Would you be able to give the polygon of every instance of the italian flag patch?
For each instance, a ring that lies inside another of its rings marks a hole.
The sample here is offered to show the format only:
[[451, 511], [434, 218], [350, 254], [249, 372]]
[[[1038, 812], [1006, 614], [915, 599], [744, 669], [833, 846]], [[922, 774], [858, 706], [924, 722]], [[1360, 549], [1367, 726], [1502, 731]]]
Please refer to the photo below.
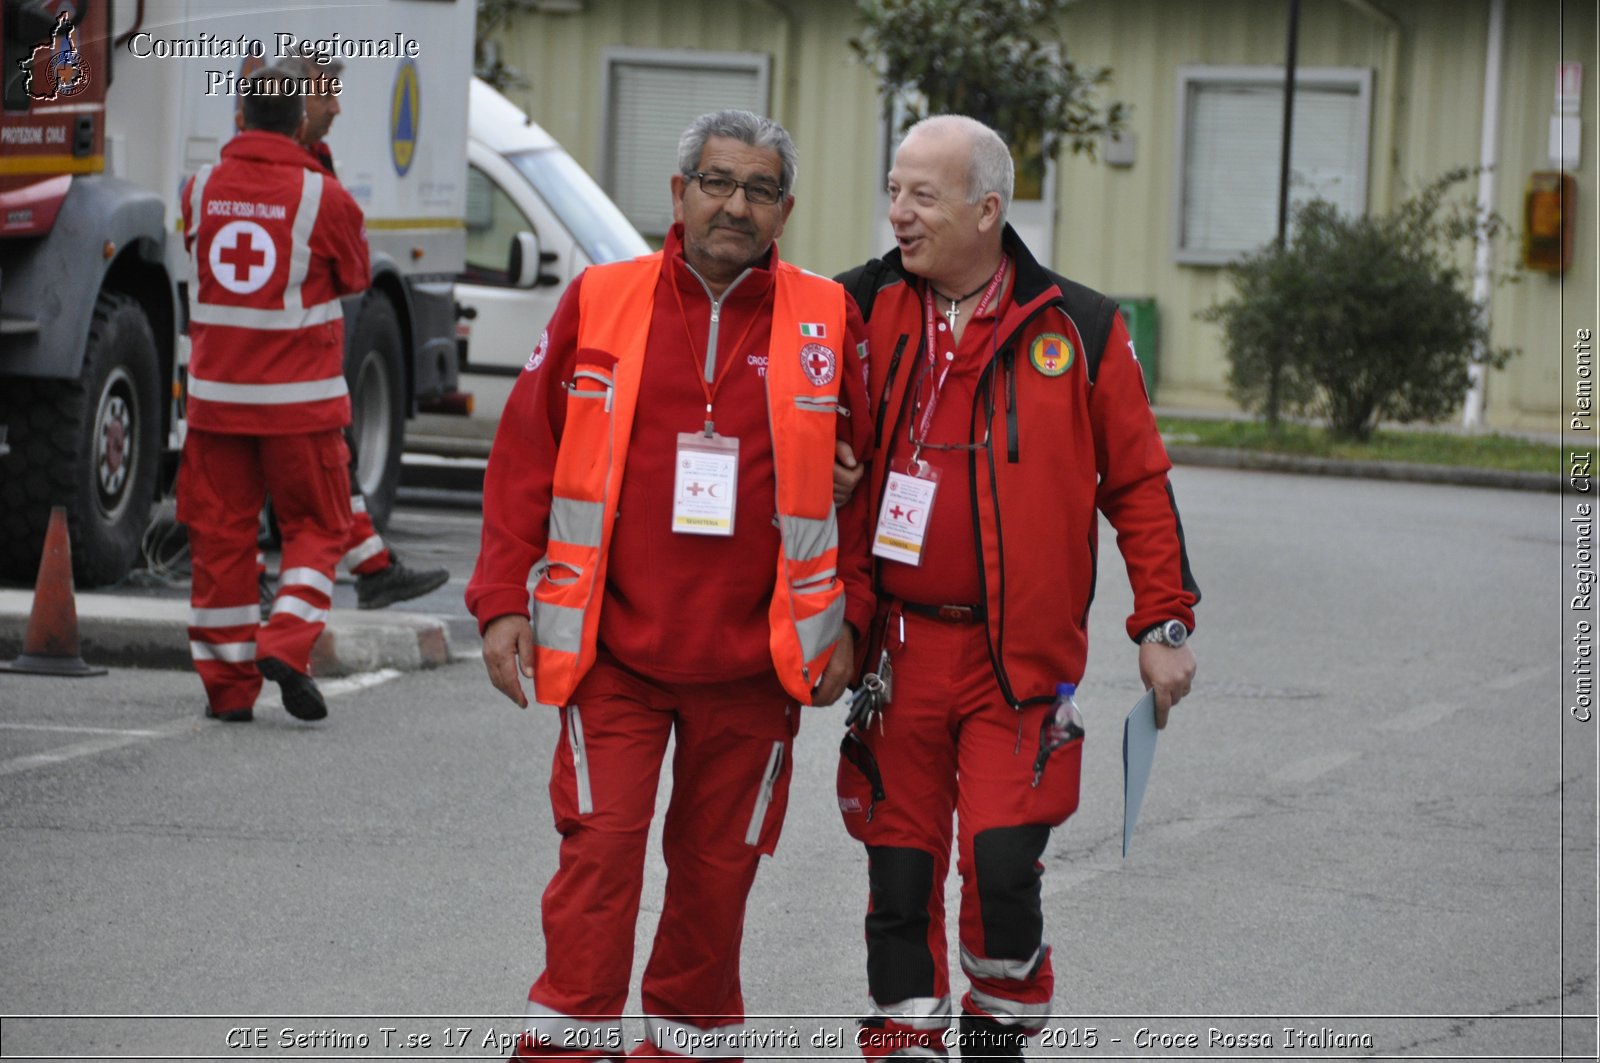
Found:
[[819, 323], [802, 323], [798, 326], [802, 337], [811, 338], [826, 338], [826, 332], [824, 324]]

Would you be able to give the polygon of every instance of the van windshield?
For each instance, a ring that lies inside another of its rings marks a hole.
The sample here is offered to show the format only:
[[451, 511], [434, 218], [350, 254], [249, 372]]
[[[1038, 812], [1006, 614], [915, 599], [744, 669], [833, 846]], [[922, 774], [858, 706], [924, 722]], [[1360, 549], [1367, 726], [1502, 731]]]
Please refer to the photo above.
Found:
[[510, 154], [508, 158], [533, 186], [570, 233], [591, 263], [601, 264], [649, 253], [651, 249], [621, 211], [572, 157], [561, 149], [541, 149]]

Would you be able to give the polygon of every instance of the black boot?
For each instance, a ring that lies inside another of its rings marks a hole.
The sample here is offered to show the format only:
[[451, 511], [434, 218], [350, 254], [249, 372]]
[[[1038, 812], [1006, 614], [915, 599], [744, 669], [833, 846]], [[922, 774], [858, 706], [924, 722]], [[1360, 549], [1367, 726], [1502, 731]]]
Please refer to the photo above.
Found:
[[1026, 1034], [1019, 1028], [1002, 1024], [989, 1017], [962, 1012], [959, 1023], [961, 1055], [964, 1060], [985, 1059], [1022, 1059]]
[[356, 584], [359, 609], [365, 610], [382, 608], [397, 602], [413, 599], [435, 590], [449, 580], [449, 571], [441, 567], [417, 569], [409, 568], [391, 553], [391, 563], [384, 568], [368, 575], [357, 575]]

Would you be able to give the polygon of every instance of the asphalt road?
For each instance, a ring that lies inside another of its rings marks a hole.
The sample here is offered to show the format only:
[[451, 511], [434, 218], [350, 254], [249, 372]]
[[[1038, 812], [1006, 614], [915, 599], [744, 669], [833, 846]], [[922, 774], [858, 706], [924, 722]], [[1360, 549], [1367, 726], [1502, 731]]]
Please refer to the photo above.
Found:
[[[1134, 651], [1120, 631], [1130, 595], [1108, 528], [1081, 704], [1089, 724], [1083, 805], [1046, 852], [1045, 909], [1058, 979], [1055, 1020], [1029, 1053], [1033, 1058], [1596, 1058], [1596, 731], [1563, 707], [1565, 505], [1556, 495], [1182, 468], [1174, 476], [1196, 574], [1202, 585], [1196, 690], [1164, 735], [1131, 854], [1122, 859], [1119, 720], [1139, 694]], [[523, 714], [490, 689], [479, 662], [465, 658], [436, 671], [341, 680], [326, 723], [307, 727], [267, 708], [247, 727], [201, 721], [198, 681], [185, 673], [120, 670], [101, 680], [0, 679], [0, 1048], [3, 1058], [480, 1058], [494, 1055], [541, 960], [537, 901], [556, 853], [545, 788], [557, 722], [536, 709]], [[813, 710], [801, 731], [786, 835], [751, 897], [743, 964], [750, 1025], [775, 1056], [853, 1058], [849, 1034], [865, 994], [860, 918], [865, 899], [864, 860], [831, 807], [840, 709]], [[463, 657], [474, 651], [460, 595], [476, 547], [475, 511], [417, 504], [413, 492], [390, 533], [407, 556], [451, 565], [453, 583], [416, 605], [447, 618]], [[637, 971], [659, 906], [663, 869], [650, 863]]]

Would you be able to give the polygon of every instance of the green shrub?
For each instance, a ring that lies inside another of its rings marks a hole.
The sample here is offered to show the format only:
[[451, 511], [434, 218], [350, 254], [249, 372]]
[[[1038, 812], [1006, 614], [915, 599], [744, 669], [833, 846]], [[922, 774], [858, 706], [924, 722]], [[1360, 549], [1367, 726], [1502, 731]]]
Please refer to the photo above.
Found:
[[1489, 348], [1487, 328], [1470, 293], [1470, 277], [1456, 263], [1456, 251], [1481, 225], [1493, 238], [1504, 227], [1495, 215], [1482, 217], [1446, 197], [1451, 187], [1473, 175], [1471, 170], [1451, 171], [1386, 215], [1347, 217], [1326, 201], [1313, 200], [1296, 211], [1294, 235], [1285, 248], [1271, 244], [1228, 267], [1235, 295], [1200, 312], [1201, 319], [1220, 322], [1230, 365], [1229, 384], [1236, 402], [1273, 420], [1281, 412], [1325, 418], [1334, 436], [1366, 440], [1380, 420], [1433, 422], [1457, 409], [1470, 384], [1469, 367], [1475, 362], [1499, 368], [1517, 351]]

